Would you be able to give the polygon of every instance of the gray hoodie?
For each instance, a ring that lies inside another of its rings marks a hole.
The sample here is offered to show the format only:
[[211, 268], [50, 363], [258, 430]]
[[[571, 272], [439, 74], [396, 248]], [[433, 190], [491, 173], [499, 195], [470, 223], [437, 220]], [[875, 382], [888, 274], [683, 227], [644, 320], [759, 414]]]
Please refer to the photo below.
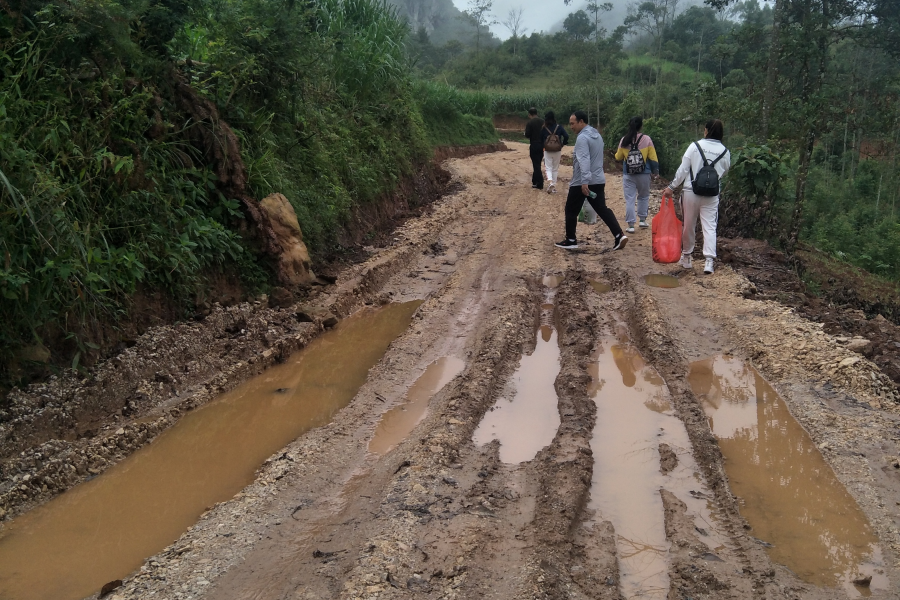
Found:
[[587, 124], [578, 135], [575, 145], [573, 165], [574, 169], [570, 187], [584, 185], [605, 184], [605, 177], [603, 169], [603, 159], [604, 143], [599, 131]]

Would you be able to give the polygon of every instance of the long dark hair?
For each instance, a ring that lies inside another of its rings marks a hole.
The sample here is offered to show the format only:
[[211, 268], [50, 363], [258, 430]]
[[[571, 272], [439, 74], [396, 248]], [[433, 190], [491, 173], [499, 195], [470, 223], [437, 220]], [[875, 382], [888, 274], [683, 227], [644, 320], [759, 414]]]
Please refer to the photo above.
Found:
[[705, 126], [707, 130], [706, 139], [714, 139], [720, 141], [722, 141], [724, 130], [724, 125], [722, 121], [718, 119], [709, 119]]
[[630, 147], [634, 142], [643, 124], [643, 119], [639, 116], [634, 116], [629, 120], [627, 132], [622, 141], [621, 147]]
[[545, 124], [552, 132], [554, 130], [550, 127], [557, 124], [555, 117], [554, 111], [546, 111], [544, 118]]

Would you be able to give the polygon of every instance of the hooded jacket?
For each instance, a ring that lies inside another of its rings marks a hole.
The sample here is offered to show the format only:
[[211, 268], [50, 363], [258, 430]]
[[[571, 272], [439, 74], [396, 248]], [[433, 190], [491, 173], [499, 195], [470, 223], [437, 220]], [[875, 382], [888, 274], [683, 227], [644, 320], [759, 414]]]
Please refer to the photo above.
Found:
[[586, 125], [577, 136], [574, 150], [573, 169], [573, 176], [569, 187], [580, 186], [586, 184], [590, 185], [597, 184], [605, 184], [605, 177], [603, 169], [603, 159], [604, 143], [602, 137], [598, 131], [590, 125]]

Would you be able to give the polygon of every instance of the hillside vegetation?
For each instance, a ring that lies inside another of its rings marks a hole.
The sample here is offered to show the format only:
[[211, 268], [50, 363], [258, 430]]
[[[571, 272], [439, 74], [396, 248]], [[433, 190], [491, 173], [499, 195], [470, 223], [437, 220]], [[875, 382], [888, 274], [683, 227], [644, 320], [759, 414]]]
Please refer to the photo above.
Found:
[[707, 118], [720, 118], [726, 123], [726, 143], [733, 151], [734, 165], [723, 197], [720, 224], [726, 234], [764, 237], [791, 253], [802, 242], [894, 282], [900, 281], [900, 174], [896, 166], [900, 142], [900, 3], [892, 0], [779, 0], [765, 5], [755, 0], [707, 0], [704, 6], [688, 6], [672, 0], [632, 1], [624, 26], [606, 27], [611, 6], [594, 2], [567, 15], [560, 33], [513, 35], [497, 48], [463, 51], [431, 42], [425, 34], [414, 36], [411, 44], [422, 74], [469, 89], [487, 92], [497, 113], [524, 115], [528, 106], [555, 111], [562, 123], [573, 110], [583, 108], [602, 129], [610, 146], [624, 134], [628, 118], [641, 114], [659, 152], [663, 174], [672, 176], [688, 143], [701, 136]]
[[10, 0], [0, 3], [0, 384], [18, 382], [29, 366], [47, 362], [75, 366], [117, 337], [114, 328], [131, 311], [135, 294], [159, 295], [187, 316], [215, 277], [239, 280], [246, 291], [264, 291], [272, 279], [272, 271], [251, 230], [258, 201], [273, 192], [285, 194], [294, 207], [311, 253], [321, 257], [337, 251], [337, 232], [355, 208], [372, 203], [429, 160], [434, 144], [479, 143], [495, 139], [487, 108], [446, 86], [414, 79], [405, 48], [407, 24], [381, 0], [265, 1], [172, 0], [71, 2], [34, 0]]

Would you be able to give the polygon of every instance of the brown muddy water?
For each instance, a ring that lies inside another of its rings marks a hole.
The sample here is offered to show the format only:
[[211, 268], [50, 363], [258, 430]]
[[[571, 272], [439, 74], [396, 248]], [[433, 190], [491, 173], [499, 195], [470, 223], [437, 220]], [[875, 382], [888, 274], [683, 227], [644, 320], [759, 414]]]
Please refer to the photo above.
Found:
[[773, 560], [786, 566], [804, 581], [818, 586], [841, 587], [852, 597], [870, 594], [869, 590], [851, 584], [858, 574], [873, 575], [871, 589], [885, 589], [889, 584], [881, 568], [882, 561], [876, 538], [864, 514], [825, 461], [809, 435], [791, 415], [785, 403], [755, 369], [736, 358], [718, 356], [691, 364], [689, 379], [694, 392], [702, 402], [714, 433], [720, 441], [731, 489], [741, 500], [741, 513], [752, 527], [751, 535], [773, 546], [767, 549]]
[[680, 286], [680, 280], [676, 277], [670, 275], [654, 274], [649, 274], [644, 277], [645, 284], [653, 287], [666, 288], [676, 288]]
[[503, 395], [485, 415], [473, 435], [475, 445], [484, 445], [495, 439], [500, 441], [499, 457], [504, 463], [515, 464], [532, 460], [540, 450], [551, 443], [561, 423], [558, 408], [558, 399], [554, 385], [560, 369], [560, 355], [554, 318], [556, 286], [563, 280], [561, 276], [550, 275], [543, 277], [544, 293], [535, 348], [532, 353], [523, 355], [507, 389], [512, 390]]
[[[616, 532], [622, 594], [627, 598], [666, 599], [669, 592], [668, 559], [669, 544], [665, 534], [664, 513], [660, 489], [665, 488], [685, 503], [697, 526], [710, 534], [703, 540], [717, 552], [724, 550], [727, 537], [719, 532], [712, 515], [712, 506], [705, 498], [711, 497], [690, 451], [690, 442], [683, 424], [674, 414], [667, 386], [656, 371], [645, 363], [638, 351], [620, 337], [602, 339], [595, 352], [589, 371], [593, 381], [590, 391], [597, 406], [597, 417], [591, 443], [594, 465], [589, 508], [596, 511], [595, 520], [611, 520]], [[678, 465], [665, 476], [660, 470], [659, 445], [662, 441], [668, 444], [678, 456]]]
[[609, 284], [594, 280], [590, 279], [589, 283], [596, 293], [601, 294], [607, 293], [612, 290], [612, 286]]
[[391, 409], [384, 413], [368, 446], [368, 450], [375, 454], [384, 454], [404, 440], [414, 428], [425, 417], [430, 399], [465, 368], [465, 361], [453, 356], [447, 356], [439, 359], [428, 366], [425, 371], [409, 389], [402, 404]]
[[105, 583], [129, 575], [148, 556], [153, 555], [178, 538], [211, 505], [228, 499], [253, 480], [255, 471], [267, 457], [309, 429], [328, 423], [334, 414], [349, 403], [365, 381], [370, 368], [379, 361], [392, 341], [406, 329], [420, 301], [361, 311], [312, 341], [308, 347], [203, 407], [188, 414], [150, 444], [100, 476], [70, 490], [50, 502], [16, 519], [0, 535], [0, 598], [7, 600], [76, 600], [98, 591]]

